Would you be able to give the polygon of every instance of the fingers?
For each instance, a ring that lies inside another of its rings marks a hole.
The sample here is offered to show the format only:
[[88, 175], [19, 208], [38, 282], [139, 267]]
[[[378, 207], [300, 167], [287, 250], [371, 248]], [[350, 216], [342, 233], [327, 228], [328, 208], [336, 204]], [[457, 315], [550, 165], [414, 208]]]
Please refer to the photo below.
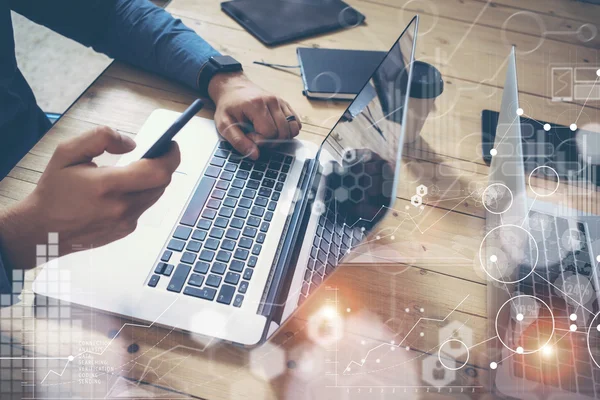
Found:
[[245, 116], [251, 121], [254, 127], [254, 131], [266, 139], [273, 140], [278, 138], [278, 127], [271, 112], [269, 104], [273, 100], [260, 99], [260, 102], [254, 106], [244, 111]]
[[255, 160], [259, 157], [259, 152], [257, 144], [247, 137], [240, 127], [238, 123], [226, 115], [227, 116], [217, 116], [216, 119], [217, 128], [220, 134], [239, 152], [243, 155]]
[[117, 132], [109, 127], [101, 126], [78, 137], [60, 144], [57, 148], [50, 162], [50, 165], [60, 168], [83, 163], [88, 163], [94, 158], [100, 155], [106, 151], [112, 154], [121, 154], [126, 153], [134, 149], [136, 145], [134, 141], [128, 137]]
[[180, 164], [180, 153], [179, 148], [176, 142], [171, 142], [169, 150], [163, 156], [152, 159], [142, 159], [132, 163], [124, 167], [105, 168], [104, 187], [107, 192], [127, 193], [136, 192], [157, 188], [165, 188], [171, 181], [172, 175]]
[[288, 123], [291, 133], [291, 138], [296, 137], [299, 133], [302, 127], [301, 121], [298, 116], [287, 102], [281, 101], [281, 107], [283, 112], [286, 117], [294, 116], [296, 120], [288, 121]]
[[[277, 128], [277, 133], [276, 139], [279, 139], [279, 141], [290, 140], [292, 139], [292, 134], [289, 121], [286, 119], [286, 115], [283, 111], [281, 106], [278, 101], [270, 101], [267, 105], [272, 118]], [[278, 144], [276, 142], [272, 144]]]

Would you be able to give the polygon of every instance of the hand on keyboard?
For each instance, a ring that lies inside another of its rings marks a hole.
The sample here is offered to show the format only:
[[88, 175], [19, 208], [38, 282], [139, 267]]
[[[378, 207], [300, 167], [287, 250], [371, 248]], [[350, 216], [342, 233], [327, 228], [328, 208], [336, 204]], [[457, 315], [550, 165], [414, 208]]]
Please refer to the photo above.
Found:
[[266, 92], [247, 79], [242, 73], [237, 74], [218, 74], [210, 81], [209, 88], [210, 97], [216, 103], [215, 120], [218, 131], [241, 154], [254, 160], [258, 158], [259, 152], [258, 146], [267, 146], [271, 147], [284, 141], [289, 140], [298, 135], [301, 128], [300, 120], [289, 104], [282, 99]]

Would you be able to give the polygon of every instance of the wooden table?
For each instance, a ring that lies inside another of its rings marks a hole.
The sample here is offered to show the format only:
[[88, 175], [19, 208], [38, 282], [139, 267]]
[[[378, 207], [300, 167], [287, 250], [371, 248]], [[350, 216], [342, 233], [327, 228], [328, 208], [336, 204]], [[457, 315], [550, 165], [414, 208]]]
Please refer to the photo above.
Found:
[[[600, 66], [600, 36], [589, 37], [600, 28], [600, 7], [573, 1], [549, 0], [498, 0], [492, 3], [481, 0], [415, 1], [408, 0], [347, 1], [367, 16], [367, 25], [314, 38], [268, 50], [220, 11], [217, 0], [175, 0], [166, 8], [221, 51], [241, 61], [251, 79], [290, 102], [305, 123], [300, 138], [320, 142], [348, 104], [343, 102], [308, 101], [301, 93], [302, 83], [297, 74], [254, 65], [253, 60], [295, 65], [297, 46], [387, 50], [415, 13], [422, 15], [416, 58], [435, 64], [441, 71], [447, 85], [423, 131], [422, 140], [406, 148], [395, 211], [386, 217], [380, 237], [335, 273], [268, 345], [250, 351], [154, 326], [132, 326], [130, 321], [90, 310], [41, 304], [32, 307], [33, 295], [24, 289], [21, 303], [1, 310], [2, 339], [4, 349], [17, 359], [1, 359], [0, 393], [7, 393], [10, 382], [29, 382], [24, 387], [40, 397], [55, 398], [67, 397], [100, 398], [135, 394], [139, 397], [233, 399], [283, 398], [318, 399], [437, 397], [438, 393], [477, 397], [486, 392], [489, 360], [485, 357], [486, 323], [486, 281], [477, 259], [484, 228], [484, 211], [478, 197], [487, 181], [487, 168], [480, 155], [480, 114], [482, 109], [499, 110], [509, 45], [516, 43], [521, 105], [528, 117], [568, 125], [576, 120], [580, 127], [600, 123], [600, 101], [552, 102], [551, 66]], [[183, 111], [196, 96], [189, 89], [115, 61], [0, 184], [0, 206], [7, 207], [31, 193], [57, 144], [98, 125], [107, 125], [134, 136], [154, 109], [161, 108]], [[460, 336], [472, 344], [468, 360], [462, 354], [456, 362], [466, 364], [446, 386], [427, 383], [420, 378], [434, 369], [428, 354], [437, 355], [440, 331], [449, 323], [458, 324]], [[409, 205], [419, 183], [431, 188], [422, 210]], [[322, 330], [324, 319], [334, 326]], [[212, 111], [206, 108], [201, 115], [211, 117]], [[595, 191], [583, 194], [595, 198]], [[67, 356], [83, 354], [71, 360]]]

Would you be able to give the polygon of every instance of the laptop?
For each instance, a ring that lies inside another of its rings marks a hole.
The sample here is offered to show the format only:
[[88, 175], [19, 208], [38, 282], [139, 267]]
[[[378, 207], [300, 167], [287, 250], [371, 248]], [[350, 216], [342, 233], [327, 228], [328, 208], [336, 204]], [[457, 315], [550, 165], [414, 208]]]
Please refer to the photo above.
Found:
[[[579, 399], [600, 397], [600, 321], [598, 317], [599, 282], [597, 265], [600, 252], [600, 217], [570, 208], [558, 197], [564, 183], [552, 167], [540, 163], [529, 175], [525, 174], [522, 145], [515, 53], [513, 48], [510, 55], [490, 171], [489, 183], [481, 198], [486, 209], [486, 235], [480, 246], [480, 262], [488, 278], [487, 306], [490, 338], [496, 338], [489, 343], [490, 368], [494, 393], [501, 397], [524, 399]], [[532, 186], [536, 178], [545, 178]]]
[[[389, 121], [382, 110], [382, 99], [373, 97], [360, 108], [379, 120], [377, 131], [360, 113], [351, 120], [342, 117], [320, 145], [292, 139], [272, 150], [263, 149], [259, 161], [245, 158], [219, 137], [212, 120], [195, 117], [176, 137], [182, 156], [181, 164], [162, 198], [141, 216], [136, 231], [125, 238], [100, 248], [86, 249], [49, 261], [34, 282], [33, 290], [40, 298], [66, 301], [147, 322], [243, 345], [255, 345], [271, 337], [318, 288], [369, 234], [395, 199], [404, 129], [400, 121]], [[393, 45], [377, 69], [406, 68], [409, 75], [414, 53], [419, 17], [414, 17]], [[179, 115], [170, 111], [157, 110], [149, 118], [136, 138], [138, 145], [135, 151], [121, 158], [119, 166], [137, 160]], [[406, 110], [410, 78], [387, 81], [389, 100], [396, 108]], [[371, 82], [364, 82], [362, 87], [371, 88]]]

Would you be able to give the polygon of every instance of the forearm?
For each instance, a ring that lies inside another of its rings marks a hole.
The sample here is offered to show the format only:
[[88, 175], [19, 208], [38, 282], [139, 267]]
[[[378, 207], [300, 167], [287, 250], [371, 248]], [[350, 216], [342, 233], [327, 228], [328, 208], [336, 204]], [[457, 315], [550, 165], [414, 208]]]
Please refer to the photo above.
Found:
[[[45, 243], [44, 238], [44, 233], [39, 229], [39, 225], [34, 216], [33, 206], [29, 198], [14, 206], [6, 209], [0, 210], [0, 253], [6, 271], [17, 269], [26, 270], [36, 266], [36, 244]], [[0, 275], [2, 275], [2, 271], [0, 269]], [[0, 276], [0, 281], [4, 278]]]
[[146, 0], [53, 0], [10, 0], [11, 8], [32, 20], [111, 57], [178, 81], [196, 90], [199, 70], [209, 58], [219, 53], [192, 30], [187, 27], [179, 20], [172, 17], [169, 13]]

